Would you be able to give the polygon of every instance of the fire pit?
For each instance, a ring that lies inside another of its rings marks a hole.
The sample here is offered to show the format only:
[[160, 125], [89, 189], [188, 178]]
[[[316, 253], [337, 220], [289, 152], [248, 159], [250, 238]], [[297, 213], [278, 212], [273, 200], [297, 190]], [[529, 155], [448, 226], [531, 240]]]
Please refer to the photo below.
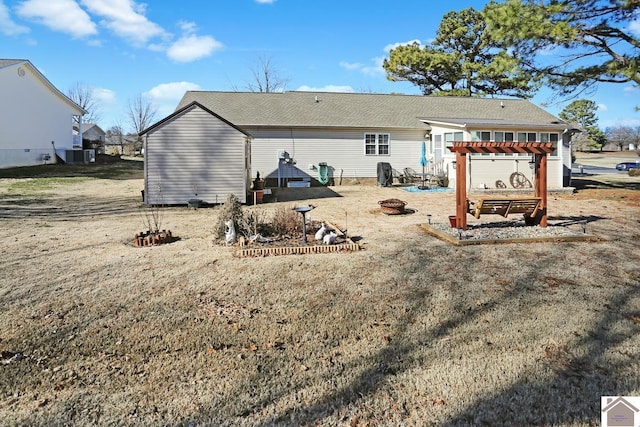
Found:
[[305, 205], [307, 206], [294, 207], [293, 210], [297, 212], [301, 213], [302, 217], [303, 225], [303, 242], [307, 244], [306, 225], [306, 213], [316, 208], [312, 205]]
[[398, 199], [387, 199], [378, 202], [381, 208], [382, 212], [388, 215], [394, 215], [401, 214], [405, 212], [405, 208], [406, 202], [402, 201]]

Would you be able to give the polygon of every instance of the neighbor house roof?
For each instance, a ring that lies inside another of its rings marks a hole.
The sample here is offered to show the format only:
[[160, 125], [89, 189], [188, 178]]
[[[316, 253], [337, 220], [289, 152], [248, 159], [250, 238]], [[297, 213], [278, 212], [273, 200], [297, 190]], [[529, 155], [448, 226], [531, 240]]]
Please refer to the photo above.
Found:
[[559, 128], [566, 127], [566, 123], [526, 100], [459, 97], [445, 97], [406, 95], [315, 92], [285, 92], [279, 93], [243, 92], [187, 91], [178, 105], [178, 110], [193, 102], [197, 102], [239, 126], [329, 127], [428, 129], [430, 121], [464, 126], [468, 125], [479, 126], [486, 125], [553, 126]]
[[92, 129], [97, 129], [98, 133], [100, 133], [105, 134], [104, 130], [98, 125], [94, 123], [83, 123], [83, 133], [85, 133]]
[[17, 64], [25, 62], [27, 62], [26, 60], [18, 59], [0, 59], [0, 68], [3, 68]]
[[53, 93], [60, 98], [66, 103], [68, 104], [80, 114], [78, 115], [83, 115], [87, 113], [84, 109], [59, 90], [28, 60], [20, 59], [4, 59], [0, 58], [0, 69], [13, 66], [26, 67], [34, 73], [36, 77], [40, 79], [51, 91]]

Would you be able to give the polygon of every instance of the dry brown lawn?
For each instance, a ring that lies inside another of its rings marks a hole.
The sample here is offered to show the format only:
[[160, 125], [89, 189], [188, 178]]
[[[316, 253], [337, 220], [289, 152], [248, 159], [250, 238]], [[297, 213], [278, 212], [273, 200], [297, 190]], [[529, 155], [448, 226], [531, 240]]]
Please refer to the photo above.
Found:
[[[418, 227], [430, 213], [435, 221], [445, 222], [455, 206], [453, 193], [411, 194], [395, 188], [355, 185], [334, 187], [323, 193], [281, 192], [279, 202], [245, 208], [272, 213], [278, 206], [313, 203], [312, 219], [329, 221], [360, 240], [360, 252], [237, 259], [230, 248], [213, 242], [213, 229], [219, 208], [188, 210], [185, 206], [165, 209], [163, 225], [181, 239], [160, 247], [134, 248], [133, 235], [144, 227], [139, 205], [142, 181], [137, 174], [120, 178], [0, 179], [0, 352], [0, 420], [2, 425], [243, 425], [422, 426], [528, 425], [599, 426], [601, 395], [640, 395], [640, 202], [637, 178], [584, 179], [585, 191], [549, 197], [551, 224], [578, 228], [586, 220], [589, 232], [604, 238], [599, 242], [514, 244], [456, 247], [427, 235]], [[402, 198], [415, 213], [388, 217], [380, 212], [377, 200]]]

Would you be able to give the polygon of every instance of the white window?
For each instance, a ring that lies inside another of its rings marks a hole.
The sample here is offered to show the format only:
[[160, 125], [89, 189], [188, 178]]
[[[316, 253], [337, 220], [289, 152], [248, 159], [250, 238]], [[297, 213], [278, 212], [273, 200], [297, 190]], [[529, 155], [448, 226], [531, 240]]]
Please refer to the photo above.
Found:
[[389, 134], [381, 134], [374, 133], [370, 134], [364, 134], [365, 148], [365, 155], [389, 155], [389, 142], [390, 138]]
[[[494, 141], [497, 142], [513, 142], [514, 140], [514, 133], [512, 132], [507, 132], [497, 131], [495, 132], [494, 133]], [[506, 156], [506, 153], [496, 153], [496, 156]]]
[[[537, 140], [537, 134], [534, 132], [518, 132], [517, 135], [517, 141], [520, 142], [536, 142]], [[518, 153], [518, 156], [526, 157], [530, 157], [532, 155], [528, 153]]]
[[551, 154], [551, 156], [557, 156], [558, 154], [558, 145], [559, 137], [558, 133], [551, 133], [541, 132], [540, 135], [540, 142], [552, 142], [554, 151]]
[[464, 136], [464, 132], [453, 132], [451, 133], [445, 133], [444, 136], [445, 143], [446, 147], [452, 147], [454, 140], [458, 142], [463, 141]]
[[494, 141], [497, 142], [513, 142], [514, 140], [514, 133], [512, 132], [503, 132], [499, 131], [495, 132], [494, 133]]
[[472, 141], [478, 141], [487, 142], [491, 141], [491, 132], [487, 131], [472, 131], [471, 134]]
[[537, 140], [537, 136], [535, 132], [518, 132], [518, 142], [536, 142]]
[[[471, 134], [471, 140], [475, 142], [490, 142], [491, 140], [491, 132], [489, 131], [472, 131]], [[475, 156], [488, 156], [491, 154], [489, 153], [473, 153], [470, 155]]]
[[440, 161], [443, 155], [442, 136], [443, 135], [434, 135], [433, 139], [434, 147], [434, 158], [435, 162], [436, 162]]

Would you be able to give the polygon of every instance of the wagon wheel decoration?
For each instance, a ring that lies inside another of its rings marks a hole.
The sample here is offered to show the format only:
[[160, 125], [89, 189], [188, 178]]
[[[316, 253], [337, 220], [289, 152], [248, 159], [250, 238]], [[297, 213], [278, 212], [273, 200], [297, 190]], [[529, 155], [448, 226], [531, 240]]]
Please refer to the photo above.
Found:
[[504, 189], [508, 187], [506, 185], [503, 180], [496, 180], [495, 184], [496, 186], [496, 188]]
[[510, 181], [511, 185], [515, 188], [523, 188], [527, 187], [531, 189], [532, 185], [528, 178], [523, 174], [519, 172], [515, 172], [510, 175]]

